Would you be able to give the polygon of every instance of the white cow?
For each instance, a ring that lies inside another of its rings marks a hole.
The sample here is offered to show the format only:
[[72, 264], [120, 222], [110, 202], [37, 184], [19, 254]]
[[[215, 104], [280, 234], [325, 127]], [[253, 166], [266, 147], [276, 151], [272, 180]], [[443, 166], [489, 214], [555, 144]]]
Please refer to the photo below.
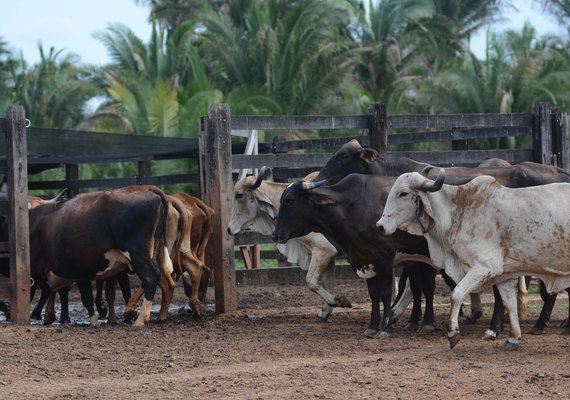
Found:
[[[257, 177], [249, 176], [237, 182], [234, 187], [234, 199], [230, 221], [227, 229], [229, 234], [234, 235], [243, 230], [250, 230], [262, 234], [271, 235], [275, 227], [275, 219], [278, 213], [280, 198], [288, 184], [267, 181], [271, 174], [271, 169], [263, 167]], [[322, 234], [313, 232], [305, 236], [289, 240], [286, 244], [277, 244], [278, 250], [287, 257], [287, 262], [296, 263], [303, 269], [307, 270], [306, 283], [311, 290], [321, 296], [324, 301], [321, 310], [318, 314], [318, 319], [327, 320], [335, 306], [342, 307], [351, 307], [350, 301], [344, 296], [335, 295], [332, 291], [334, 272], [331, 267], [338, 253], [336, 249]]]
[[427, 240], [432, 261], [458, 283], [451, 295], [451, 310], [448, 337], [452, 349], [459, 340], [458, 316], [460, 307], [466, 294], [497, 283], [510, 320], [511, 331], [504, 350], [515, 350], [521, 345], [521, 331], [518, 319], [513, 279], [522, 275], [536, 276], [544, 282], [549, 293], [555, 293], [570, 286], [570, 219], [567, 214], [570, 209], [570, 183], [557, 183], [535, 187], [511, 189], [501, 186], [490, 176], [481, 176], [464, 185], [457, 186], [443, 185], [446, 173], [442, 170], [434, 183], [417, 172], [401, 175], [394, 184], [377, 227], [385, 233], [390, 235], [398, 228], [417, 235], [423, 235]]

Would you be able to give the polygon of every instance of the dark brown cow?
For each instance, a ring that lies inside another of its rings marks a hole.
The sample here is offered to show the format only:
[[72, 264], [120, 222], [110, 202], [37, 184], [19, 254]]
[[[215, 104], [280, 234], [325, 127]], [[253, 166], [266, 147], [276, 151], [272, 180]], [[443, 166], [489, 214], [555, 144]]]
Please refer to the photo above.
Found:
[[[30, 247], [32, 277], [45, 289], [52, 292], [74, 281], [78, 281], [82, 297], [92, 318], [93, 312], [93, 301], [90, 281], [108, 266], [108, 261], [105, 256], [109, 250], [114, 249], [128, 252], [133, 271], [138, 275], [142, 282], [145, 297], [143, 311], [135, 323], [138, 327], [148, 322], [155, 292], [160, 274], [156, 260], [163, 252], [168, 204], [161, 190], [153, 186], [131, 186], [120, 189], [82, 194], [71, 199], [54, 204], [41, 205], [30, 211]], [[82, 286], [83, 282], [89, 282], [89, 290]]]

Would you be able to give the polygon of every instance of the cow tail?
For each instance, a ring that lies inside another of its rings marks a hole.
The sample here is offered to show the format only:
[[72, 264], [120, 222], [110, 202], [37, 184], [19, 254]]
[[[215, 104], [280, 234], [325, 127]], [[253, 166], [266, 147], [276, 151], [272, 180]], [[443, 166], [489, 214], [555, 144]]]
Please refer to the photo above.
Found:
[[528, 299], [528, 292], [525, 278], [526, 277], [522, 276], [518, 278], [517, 306], [519, 319], [523, 319], [527, 311]]
[[168, 201], [164, 192], [157, 187], [151, 186], [147, 188], [152, 192], [156, 194], [161, 200], [161, 205], [159, 219], [155, 233], [154, 237], [155, 239], [155, 258], [157, 255], [159, 250], [161, 250], [166, 244], [167, 221], [168, 217]]
[[174, 265], [176, 277], [177, 280], [181, 276], [183, 272], [180, 262], [180, 250], [183, 246], [183, 242], [185, 238], [185, 232], [187, 231], [190, 233], [192, 222], [188, 219], [190, 218], [185, 207], [175, 198], [171, 197], [170, 202], [174, 209], [178, 212], [180, 216], [178, 220], [177, 237], [174, 246], [174, 250], [178, 253], [175, 258], [178, 260]]

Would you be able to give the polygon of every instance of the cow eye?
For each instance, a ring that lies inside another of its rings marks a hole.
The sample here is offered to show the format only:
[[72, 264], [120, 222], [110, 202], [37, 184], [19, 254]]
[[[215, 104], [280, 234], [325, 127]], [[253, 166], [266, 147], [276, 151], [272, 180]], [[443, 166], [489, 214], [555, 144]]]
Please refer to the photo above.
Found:
[[241, 199], [243, 196], [243, 194], [241, 193], [236, 193], [235, 195], [235, 199]]
[[407, 196], [408, 194], [408, 192], [400, 192], [399, 197], [402, 198]]

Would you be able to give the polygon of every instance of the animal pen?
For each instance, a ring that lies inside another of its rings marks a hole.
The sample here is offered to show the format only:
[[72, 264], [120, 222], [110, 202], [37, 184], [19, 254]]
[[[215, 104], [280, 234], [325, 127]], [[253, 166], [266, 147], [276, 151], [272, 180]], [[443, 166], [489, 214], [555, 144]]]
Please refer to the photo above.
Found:
[[[299, 268], [235, 271], [235, 245], [243, 246], [271, 242], [270, 238], [250, 233], [241, 233], [234, 237], [227, 234], [236, 170], [255, 169], [265, 165], [273, 168], [275, 180], [284, 181], [302, 177], [321, 168], [337, 148], [355, 137], [364, 146], [374, 148], [384, 157], [404, 157], [441, 166], [473, 166], [488, 158], [501, 158], [513, 163], [532, 161], [568, 168], [570, 164], [569, 156], [567, 115], [545, 103], [537, 103], [529, 113], [428, 115], [388, 115], [383, 105], [371, 105], [367, 115], [343, 116], [232, 116], [226, 104], [211, 105], [207, 116], [200, 118], [200, 139], [164, 138], [30, 128], [27, 136], [24, 112], [21, 107], [10, 107], [4, 119], [0, 119], [0, 131], [6, 133], [6, 163], [0, 166], [8, 181], [8, 199], [0, 209], [10, 222], [9, 244], [0, 245], [6, 256], [11, 255], [11, 280], [5, 291], [12, 303], [12, 322], [29, 325], [29, 241], [26, 197], [28, 190], [51, 190], [68, 188], [73, 194], [92, 187], [100, 189], [138, 184], [166, 185], [184, 183], [196, 184], [196, 195], [215, 210], [214, 233], [207, 250], [207, 263], [214, 271], [215, 306], [217, 314], [237, 309], [236, 283], [248, 280], [271, 281], [270, 274], [288, 274], [300, 277]], [[79, 166], [83, 164], [125, 162], [137, 162], [137, 176], [86, 180], [79, 180]], [[152, 167], [153, 160], [198, 159], [200, 172], [174, 175], [159, 175]], [[256, 130], [275, 134], [271, 140], [258, 143], [258, 154], [244, 155], [247, 145], [243, 140], [232, 138], [232, 132]], [[65, 168], [65, 179], [56, 181], [27, 182], [27, 174], [48, 168]], [[288, 132], [301, 130], [331, 132], [329, 139], [287, 140]], [[529, 144], [521, 149], [512, 149], [502, 146], [473, 150], [474, 146], [483, 147], [480, 142], [486, 140], [500, 143], [525, 138]], [[418, 151], [422, 143], [439, 143], [440, 151]], [[348, 131], [341, 138], [337, 130]]]

